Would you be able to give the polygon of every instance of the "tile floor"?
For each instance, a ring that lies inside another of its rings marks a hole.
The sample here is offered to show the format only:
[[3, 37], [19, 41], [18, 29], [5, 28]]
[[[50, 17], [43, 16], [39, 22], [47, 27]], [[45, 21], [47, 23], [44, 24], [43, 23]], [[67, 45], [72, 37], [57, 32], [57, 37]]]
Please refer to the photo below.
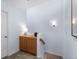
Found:
[[[29, 54], [25, 52], [20, 51], [8, 57], [2, 58], [3, 59], [39, 59], [41, 58], [36, 58], [36, 56]], [[53, 55], [48, 53], [45, 53], [44, 59], [62, 59], [62, 57], [60, 56]]]

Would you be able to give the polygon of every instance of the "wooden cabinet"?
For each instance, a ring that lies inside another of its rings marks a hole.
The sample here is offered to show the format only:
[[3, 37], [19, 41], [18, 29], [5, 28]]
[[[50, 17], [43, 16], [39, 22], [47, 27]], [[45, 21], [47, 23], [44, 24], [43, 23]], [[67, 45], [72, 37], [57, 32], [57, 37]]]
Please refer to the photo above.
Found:
[[36, 55], [37, 53], [37, 39], [34, 37], [21, 36], [19, 36], [19, 41], [20, 45], [19, 43], [20, 47], [20, 50], [25, 51], [32, 54]]

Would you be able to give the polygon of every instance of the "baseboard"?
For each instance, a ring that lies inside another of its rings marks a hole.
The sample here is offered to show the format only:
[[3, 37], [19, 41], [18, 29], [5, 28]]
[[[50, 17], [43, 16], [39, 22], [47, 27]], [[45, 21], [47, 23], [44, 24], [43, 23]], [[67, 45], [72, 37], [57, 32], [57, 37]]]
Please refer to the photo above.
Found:
[[37, 55], [37, 58], [40, 59], [44, 59], [44, 54], [43, 56], [41, 55]]
[[7, 56], [10, 56], [14, 54], [20, 50], [18, 48], [17, 50], [7, 54], [9, 55]]
[[54, 52], [52, 52], [47, 50], [47, 51], [44, 52], [52, 54], [63, 57], [59, 54]]
[[38, 56], [36, 57], [40, 59], [42, 57]]

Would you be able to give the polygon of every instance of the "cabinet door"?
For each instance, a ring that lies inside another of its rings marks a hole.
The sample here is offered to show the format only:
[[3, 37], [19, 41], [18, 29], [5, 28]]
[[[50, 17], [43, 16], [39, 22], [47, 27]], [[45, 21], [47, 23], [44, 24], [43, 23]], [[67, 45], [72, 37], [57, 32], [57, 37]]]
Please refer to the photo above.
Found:
[[36, 38], [28, 37], [22, 37], [21, 35], [20, 40], [20, 49], [28, 52], [36, 55], [37, 43], [37, 42]]
[[30, 40], [27, 36], [26, 38], [26, 51], [29, 52], [30, 52]]
[[20, 49], [23, 49], [23, 41], [24, 43], [23, 37], [19, 37], [20, 41]]
[[24, 37], [20, 37], [20, 49], [25, 50], [26, 47], [25, 44], [26, 46], [25, 42], [25, 38]]
[[36, 45], [36, 39], [35, 38], [31, 38], [30, 41], [29, 46], [30, 44], [29, 48], [31, 53], [37, 54], [36, 53], [36, 47], [37, 43]]

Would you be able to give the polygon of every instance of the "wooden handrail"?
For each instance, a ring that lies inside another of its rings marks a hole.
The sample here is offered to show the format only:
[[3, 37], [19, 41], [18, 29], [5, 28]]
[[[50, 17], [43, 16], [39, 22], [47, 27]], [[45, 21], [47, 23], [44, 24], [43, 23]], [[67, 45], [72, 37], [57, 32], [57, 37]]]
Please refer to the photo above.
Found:
[[41, 37], [40, 40], [44, 45], [45, 43], [45, 42]]

